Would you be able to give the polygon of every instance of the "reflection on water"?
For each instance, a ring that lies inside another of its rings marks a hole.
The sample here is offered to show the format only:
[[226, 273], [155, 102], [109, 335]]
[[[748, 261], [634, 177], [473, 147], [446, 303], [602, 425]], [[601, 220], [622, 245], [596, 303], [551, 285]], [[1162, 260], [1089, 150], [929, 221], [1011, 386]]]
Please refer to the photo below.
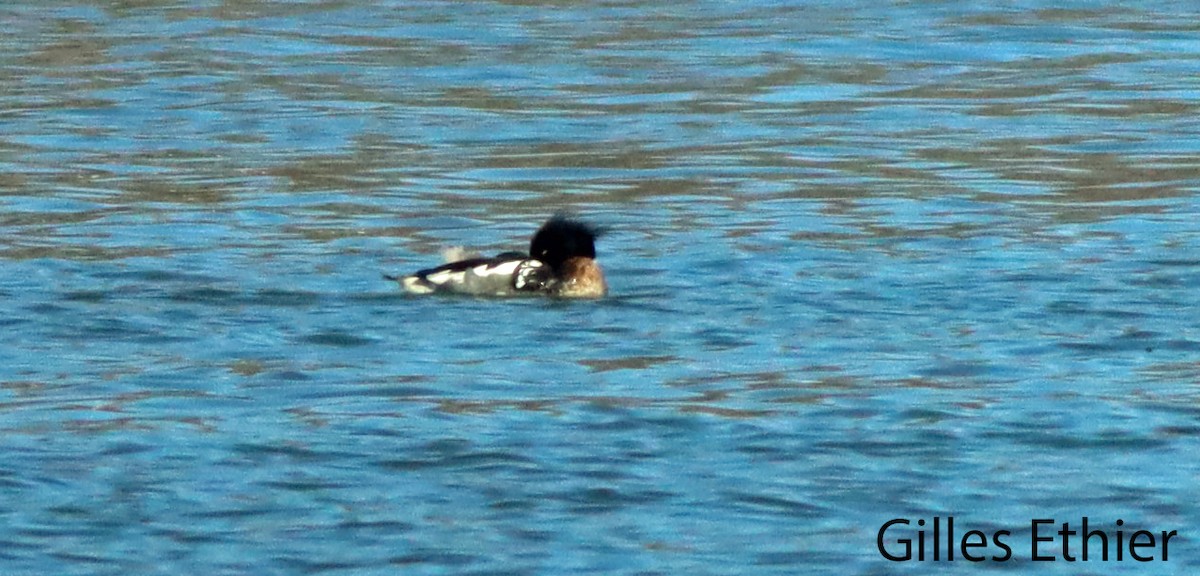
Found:
[[[1194, 531], [1200, 334], [1193, 287], [1200, 285], [1197, 15], [1195, 8], [1025, 2], [1002, 8], [919, 3], [419, 3], [89, 3], [0, 9], [0, 214], [4, 343], [0, 348], [0, 420], [7, 459], [0, 467], [0, 557], [11, 574], [464, 572], [777, 573], [953, 570], [963, 564], [890, 564], [875, 552], [876, 529], [892, 517], [955, 516], [966, 524], [1027, 535], [1031, 518], [1092, 518], [1155, 530]], [[610, 230], [598, 246], [614, 295], [593, 303], [407, 298], [381, 275], [431, 265], [445, 246], [520, 250], [538, 223], [556, 210], [577, 213]], [[1158, 570], [1196, 568], [1200, 549], [1183, 536]], [[1075, 572], [1061, 561], [1037, 569]]]

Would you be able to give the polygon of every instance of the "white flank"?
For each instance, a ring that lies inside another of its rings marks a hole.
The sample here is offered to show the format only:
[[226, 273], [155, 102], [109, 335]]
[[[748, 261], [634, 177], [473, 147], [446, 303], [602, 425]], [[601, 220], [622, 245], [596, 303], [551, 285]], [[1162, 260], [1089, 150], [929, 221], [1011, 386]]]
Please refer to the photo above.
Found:
[[430, 283], [437, 285], [441, 285], [449, 283], [462, 283], [465, 275], [465, 271], [460, 271], [446, 270], [433, 273], [426, 276], [425, 280]]
[[490, 266], [486, 264], [477, 266], [471, 269], [472, 273], [481, 278], [498, 275], [505, 276], [511, 276], [522, 261], [520, 260], [505, 261], [493, 266]]
[[518, 290], [523, 290], [529, 283], [528, 276], [534, 273], [544, 265], [539, 260], [526, 260], [518, 270], [514, 282], [514, 287]]
[[400, 282], [404, 290], [412, 294], [429, 294], [439, 292], [447, 292], [465, 294], [478, 294], [511, 295], [515, 280], [521, 280], [520, 284], [525, 286], [524, 276], [531, 272], [531, 268], [538, 268], [543, 265], [538, 261], [514, 259], [491, 263], [480, 264], [467, 269], [449, 270], [435, 270], [423, 275], [411, 275], [400, 278]]
[[414, 294], [429, 294], [433, 292], [433, 288], [423, 284], [419, 278], [415, 276], [406, 276], [400, 279], [403, 287], [407, 292]]

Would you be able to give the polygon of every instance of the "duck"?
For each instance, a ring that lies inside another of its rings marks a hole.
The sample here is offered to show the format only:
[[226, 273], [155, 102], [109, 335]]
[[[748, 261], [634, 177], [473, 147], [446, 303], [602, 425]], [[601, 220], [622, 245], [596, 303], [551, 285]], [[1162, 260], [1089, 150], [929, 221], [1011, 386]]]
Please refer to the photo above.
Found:
[[558, 214], [546, 221], [531, 238], [528, 254], [517, 251], [504, 252], [492, 257], [470, 257], [457, 259], [436, 267], [424, 269], [408, 275], [386, 277], [396, 281], [406, 293], [416, 295], [439, 294], [458, 294], [480, 296], [547, 296], [561, 298], [594, 299], [604, 297], [608, 290], [603, 272], [596, 260], [595, 241], [602, 231], [582, 221]]

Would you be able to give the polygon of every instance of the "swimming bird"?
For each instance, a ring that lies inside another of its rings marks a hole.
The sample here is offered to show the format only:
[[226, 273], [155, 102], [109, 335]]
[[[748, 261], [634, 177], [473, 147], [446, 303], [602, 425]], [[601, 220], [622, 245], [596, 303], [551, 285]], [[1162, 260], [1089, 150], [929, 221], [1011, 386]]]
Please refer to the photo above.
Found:
[[477, 257], [462, 259], [400, 277], [388, 277], [398, 281], [401, 287], [410, 294], [429, 294], [440, 293], [494, 296], [544, 295], [566, 298], [600, 298], [608, 292], [601, 266], [596, 262], [595, 241], [600, 231], [586, 223], [557, 214], [542, 225], [530, 242], [529, 254], [514, 251], [502, 253], [494, 257]]

